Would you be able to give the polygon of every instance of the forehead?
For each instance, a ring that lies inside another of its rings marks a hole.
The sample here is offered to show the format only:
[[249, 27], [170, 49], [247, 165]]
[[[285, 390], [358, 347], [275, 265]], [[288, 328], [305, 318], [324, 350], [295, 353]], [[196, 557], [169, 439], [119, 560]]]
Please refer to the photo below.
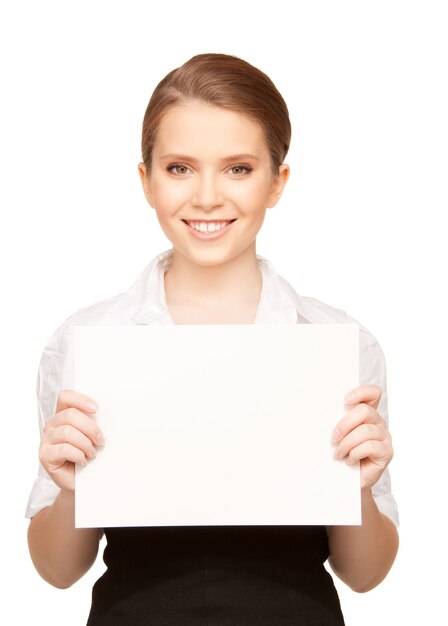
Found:
[[200, 154], [220, 155], [224, 154], [253, 153], [260, 157], [270, 157], [261, 125], [250, 117], [241, 113], [211, 105], [195, 102], [173, 106], [165, 113], [160, 122], [154, 147], [154, 151], [159, 157], [167, 152], [171, 153], [190, 154], [196, 156]]

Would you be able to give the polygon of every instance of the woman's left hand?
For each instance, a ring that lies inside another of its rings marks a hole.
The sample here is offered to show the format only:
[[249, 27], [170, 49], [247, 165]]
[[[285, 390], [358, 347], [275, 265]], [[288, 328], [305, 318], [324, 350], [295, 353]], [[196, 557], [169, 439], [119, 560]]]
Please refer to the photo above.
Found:
[[384, 420], [379, 414], [377, 408], [383, 391], [378, 385], [363, 385], [354, 389], [345, 396], [345, 404], [348, 409], [347, 413], [339, 422], [333, 432], [332, 440], [336, 445], [334, 457], [341, 460], [345, 457], [346, 463], [350, 465], [360, 461], [361, 479], [361, 489], [370, 489], [378, 480], [393, 457], [393, 451], [390, 433]]

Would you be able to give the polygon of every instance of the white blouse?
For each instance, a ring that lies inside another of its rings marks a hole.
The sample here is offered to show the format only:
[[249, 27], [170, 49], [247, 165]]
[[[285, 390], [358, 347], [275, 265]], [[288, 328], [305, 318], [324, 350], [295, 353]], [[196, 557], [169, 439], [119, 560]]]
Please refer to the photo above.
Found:
[[[172, 248], [159, 254], [148, 264], [128, 290], [114, 297], [100, 301], [77, 311], [64, 322], [51, 337], [42, 354], [37, 377], [37, 390], [39, 421], [41, 436], [45, 424], [55, 413], [57, 397], [62, 389], [73, 388], [73, 357], [71, 336], [73, 325], [120, 324], [174, 324], [166, 303], [164, 283], [164, 275], [172, 261]], [[262, 288], [255, 323], [358, 323], [343, 311], [311, 298], [298, 295], [290, 284], [278, 274], [272, 264], [264, 257], [256, 255], [262, 275]], [[378, 410], [383, 419], [388, 422], [385, 360], [380, 346], [376, 339], [360, 324], [360, 384], [374, 383], [380, 386], [383, 391]], [[31, 518], [41, 509], [52, 504], [60, 490], [39, 463], [38, 474], [30, 494], [25, 516]], [[372, 490], [378, 509], [399, 526], [397, 504], [392, 494], [389, 470], [386, 469]]]

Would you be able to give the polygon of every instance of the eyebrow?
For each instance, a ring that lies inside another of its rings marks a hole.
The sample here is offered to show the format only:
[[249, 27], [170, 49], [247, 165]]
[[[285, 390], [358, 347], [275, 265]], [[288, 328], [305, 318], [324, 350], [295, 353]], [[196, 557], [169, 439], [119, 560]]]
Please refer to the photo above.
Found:
[[[220, 162], [238, 161], [250, 159], [252, 160], [259, 161], [258, 157], [252, 154], [248, 153], [241, 153], [239, 154], [231, 155], [220, 159]], [[199, 160], [191, 156], [175, 153], [162, 155], [160, 158], [162, 160], [168, 159], [172, 160], [187, 161], [197, 163]]]

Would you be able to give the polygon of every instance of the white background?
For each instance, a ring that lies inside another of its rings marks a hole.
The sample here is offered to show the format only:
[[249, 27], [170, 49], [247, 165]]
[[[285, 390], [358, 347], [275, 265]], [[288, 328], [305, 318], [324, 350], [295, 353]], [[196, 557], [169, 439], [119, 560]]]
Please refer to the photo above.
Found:
[[370, 329], [384, 347], [388, 368], [390, 424], [396, 453], [390, 469], [401, 518], [399, 557], [387, 579], [371, 593], [357, 595], [336, 580], [348, 626], [406, 623], [440, 623], [445, 605], [446, 516], [442, 512], [445, 497], [447, 422], [446, 240], [448, 133], [446, 2], [408, 0], [276, 2], [170, 2], [134, 1], [11, 1], [0, 4], [1, 101], [1, 220], [0, 237], [2, 304], [1, 308], [2, 452], [1, 456], [2, 530], [2, 598], [0, 621], [10, 624], [80, 625], [86, 622], [92, 583], [103, 570], [101, 559], [81, 581], [65, 592], [51, 588], [34, 570], [27, 551], [24, 509], [37, 467], [38, 432], [36, 414], [35, 383], [40, 354], [54, 330], [77, 309], [124, 291], [155, 255], [170, 247], [141, 192], [137, 171], [141, 123], [149, 96], [159, 80], [194, 54], [211, 51], [239, 55], [269, 74], [289, 104], [293, 128], [293, 144], [287, 159], [293, 173], [280, 205], [268, 213], [256, 247], [298, 291], [342, 308]]

